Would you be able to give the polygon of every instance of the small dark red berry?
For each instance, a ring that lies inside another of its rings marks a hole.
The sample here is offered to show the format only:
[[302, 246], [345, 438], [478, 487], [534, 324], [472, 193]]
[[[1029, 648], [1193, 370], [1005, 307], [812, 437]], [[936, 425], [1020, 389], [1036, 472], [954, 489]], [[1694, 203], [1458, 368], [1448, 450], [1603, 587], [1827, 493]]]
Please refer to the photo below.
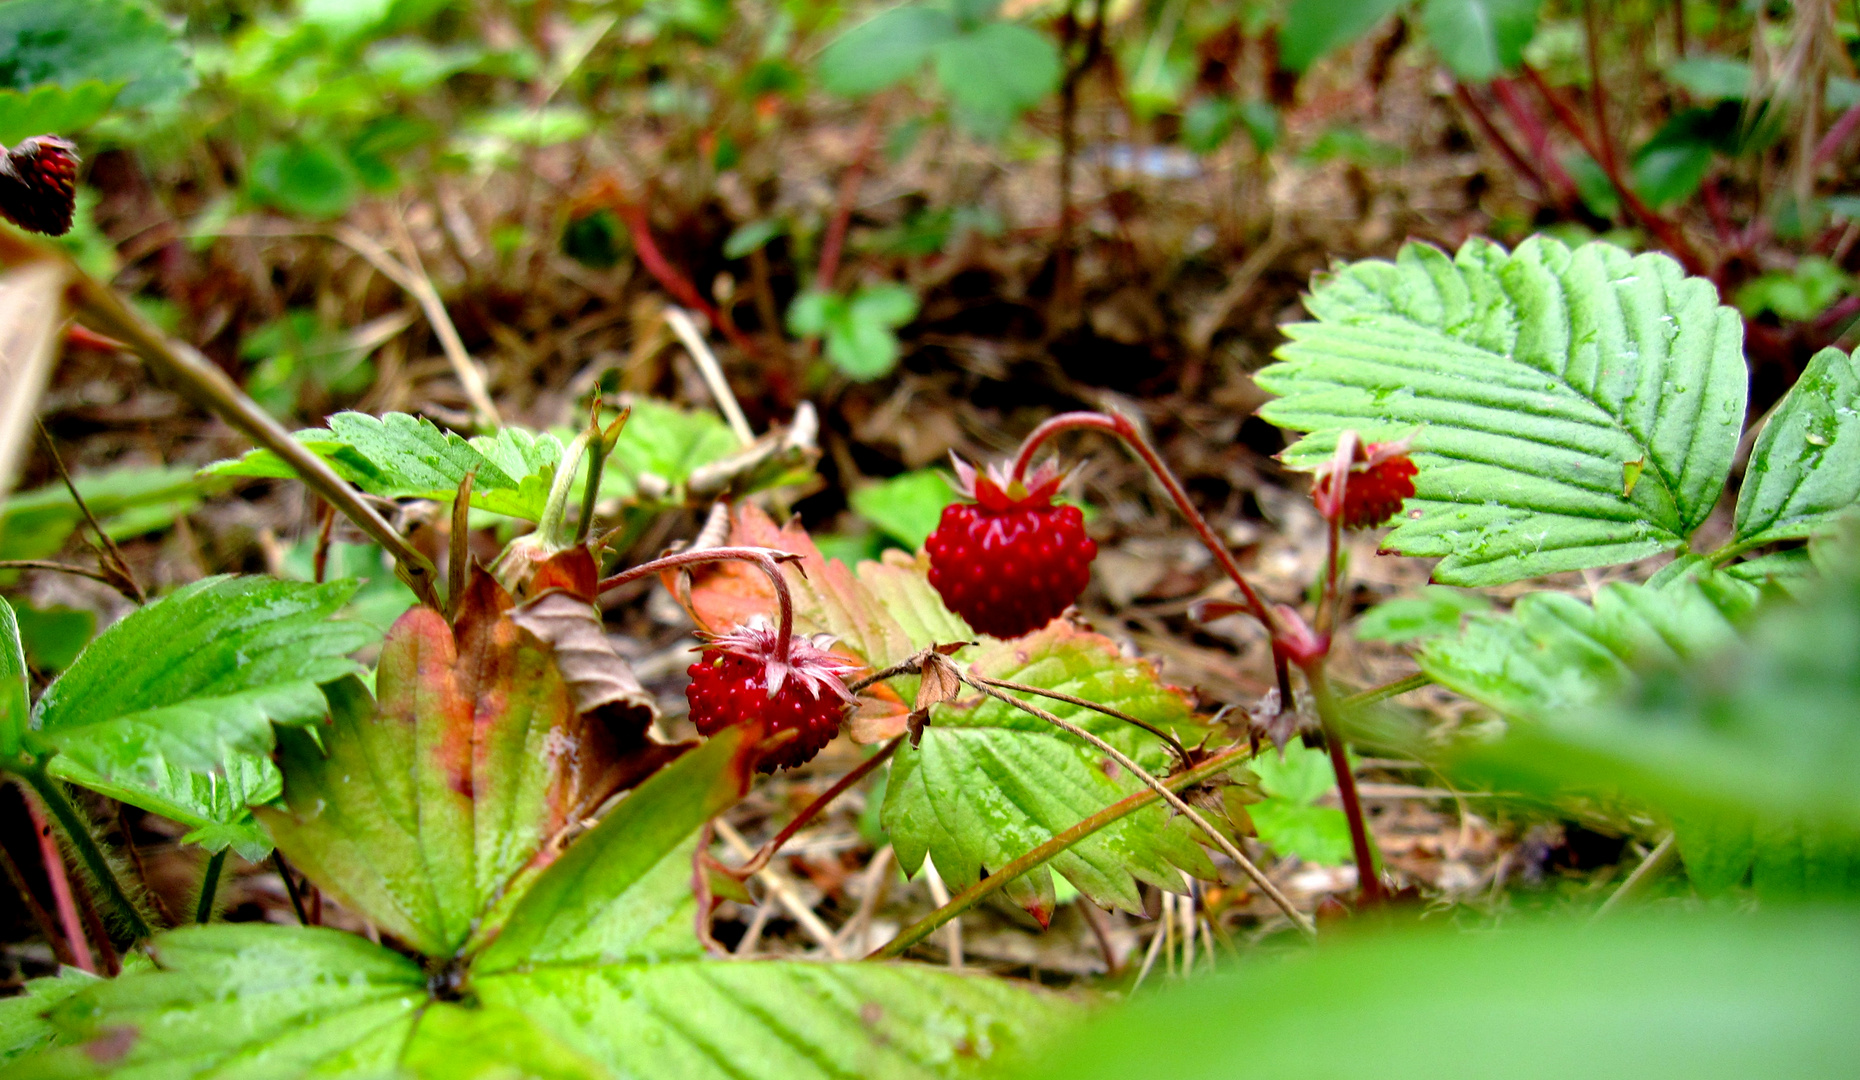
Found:
[[828, 638], [791, 636], [786, 666], [774, 656], [779, 633], [759, 617], [726, 634], [713, 637], [688, 672], [691, 680], [686, 692], [690, 718], [703, 736], [712, 736], [731, 726], [761, 722], [765, 741], [788, 731], [796, 736], [764, 750], [756, 766], [762, 773], [802, 765], [818, 754], [840, 730], [841, 721], [853, 697], [842, 680], [858, 666], [827, 652]]
[[25, 139], [0, 157], [0, 214], [23, 229], [54, 236], [64, 235], [71, 228], [75, 206], [76, 173], [79, 161], [74, 143], [57, 136], [45, 135]]
[[978, 477], [971, 466], [956, 462], [964, 493], [974, 500], [945, 507], [938, 526], [925, 543], [930, 562], [928, 579], [949, 609], [964, 618], [975, 631], [1000, 638], [1016, 638], [1046, 625], [1075, 602], [1088, 583], [1097, 544], [1086, 535], [1082, 514], [1075, 506], [1051, 503], [1061, 479], [1056, 466], [1049, 462], [1022, 482], [997, 475]]
[[[1384, 524], [1401, 511], [1404, 500], [1416, 494], [1414, 479], [1419, 470], [1408, 454], [1409, 446], [1407, 439], [1396, 442], [1357, 444], [1357, 454], [1346, 470], [1333, 464], [1319, 471], [1313, 486], [1313, 500], [1326, 519], [1336, 519], [1344, 528], [1359, 529], [1372, 528]], [[1340, 504], [1335, 490], [1337, 476], [1348, 473]]]

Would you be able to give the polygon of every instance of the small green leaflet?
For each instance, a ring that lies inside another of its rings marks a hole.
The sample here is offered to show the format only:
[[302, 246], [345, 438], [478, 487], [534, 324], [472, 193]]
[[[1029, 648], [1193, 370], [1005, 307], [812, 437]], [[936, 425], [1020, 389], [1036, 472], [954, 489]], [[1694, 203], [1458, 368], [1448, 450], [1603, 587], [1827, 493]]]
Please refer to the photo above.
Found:
[[[1143, 782], [1106, 761], [1100, 752], [1019, 709], [974, 695], [934, 707], [919, 744], [899, 748], [887, 786], [883, 820], [902, 868], [914, 874], [928, 854], [953, 891], [964, 888], [1086, 817], [1141, 789]], [[1061, 692], [1118, 709], [1193, 741], [1201, 733], [1186, 694], [1161, 682], [1147, 662], [1122, 657], [1111, 640], [1060, 621], [1013, 642], [989, 642], [971, 664], [980, 674]], [[1008, 887], [1009, 896], [1042, 919], [1050, 916], [1055, 898], [1050, 871], [1057, 870], [1093, 902], [1140, 911], [1138, 880], [1173, 891], [1183, 888], [1181, 870], [1211, 880], [1215, 872], [1186, 821], [1153, 804], [1080, 841]], [[1172, 759], [1160, 740], [1126, 722], [1062, 702], [1035, 698], [1032, 703], [1103, 738], [1154, 774], [1168, 771]]]
[[[537, 435], [516, 427], [469, 439], [440, 429], [426, 419], [394, 412], [378, 418], [355, 412], [341, 412], [328, 418], [328, 428], [299, 431], [295, 437], [363, 491], [385, 498], [453, 499], [466, 474], [475, 473], [471, 503], [474, 508], [534, 521], [540, 518], [564, 446], [553, 434]], [[289, 465], [268, 450], [256, 450], [238, 459], [215, 463], [202, 470], [203, 475], [294, 478]]]
[[1541, 0], [1425, 0], [1420, 13], [1420, 24], [1428, 40], [1454, 76], [1465, 83], [1483, 83], [1517, 69], [1534, 34]]
[[[201, 495], [219, 485], [204, 483], [189, 468], [131, 466], [74, 476], [75, 486], [112, 539], [122, 540], [171, 526], [175, 519], [197, 507]], [[59, 482], [13, 495], [0, 506], [0, 559], [45, 558], [57, 552], [85, 519], [63, 483]]]
[[[100, 82], [122, 85], [115, 104], [127, 108], [165, 104], [174, 101], [194, 86], [195, 76], [172, 31], [153, 12], [129, 0], [11, 0], [0, 7], [0, 84], [24, 91], [48, 83], [75, 90]], [[55, 129], [45, 125], [28, 134], [44, 134]]]
[[368, 626], [330, 618], [354, 593], [354, 581], [315, 585], [253, 577], [218, 577], [194, 583], [133, 613], [101, 634], [43, 694], [34, 710], [28, 746], [56, 752], [47, 767], [53, 775], [206, 831], [199, 838], [220, 847], [236, 842], [243, 854], [262, 854], [266, 847], [245, 806], [277, 796], [278, 775], [270, 760], [274, 723], [299, 725], [319, 720], [328, 712], [319, 685], [362, 670], [347, 655], [377, 639]]
[[1860, 369], [1854, 357], [1831, 348], [1818, 352], [1766, 423], [1753, 448], [1738, 501], [1733, 546], [1741, 551], [1780, 540], [1807, 537], [1860, 500]]
[[29, 710], [29, 675], [15, 611], [5, 598], [0, 597], [0, 758], [9, 761], [16, 759], [22, 751], [22, 740], [28, 726]]
[[932, 468], [907, 473], [853, 490], [849, 500], [856, 513], [913, 551], [921, 549], [928, 536], [936, 528], [945, 507], [959, 499], [946, 472]]
[[22, 139], [51, 132], [71, 135], [88, 127], [107, 114], [122, 84], [91, 80], [69, 87], [47, 84], [25, 91], [8, 89], [0, 90], [0, 144], [10, 145]]
[[1420, 243], [1404, 246], [1395, 262], [1371, 260], [1348, 265], [1317, 285], [1306, 304], [1318, 321], [1287, 326], [1288, 341], [1258, 378], [1261, 386], [1281, 396], [1260, 412], [1279, 426], [1312, 433], [1285, 452], [1288, 463], [1310, 469], [1327, 459], [1345, 428], [1374, 441], [1413, 435], [1418, 491], [1383, 545], [1402, 554], [1441, 558], [1433, 576], [1444, 585], [1494, 585], [1547, 573], [1613, 564], [1682, 548], [1721, 495], [1744, 417], [1747, 379], [1737, 313], [1719, 305], [1711, 282], [1685, 276], [1675, 260], [1660, 254], [1633, 255], [1600, 241], [1573, 249], [1539, 236], [1510, 253], [1486, 240], [1470, 240], [1454, 257]]
[[1377, 605], [1359, 617], [1353, 627], [1353, 635], [1359, 640], [1402, 642], [1456, 632], [1461, 626], [1464, 615], [1491, 610], [1491, 602], [1479, 593], [1429, 585], [1417, 595], [1389, 600]]
[[1301, 0], [1286, 6], [1285, 19], [1279, 31], [1280, 62], [1290, 70], [1302, 72], [1325, 55], [1356, 40], [1402, 6], [1402, 0]]
[[1294, 855], [1308, 863], [1338, 867], [1351, 861], [1352, 849], [1348, 821], [1340, 808], [1315, 806], [1316, 800], [1336, 788], [1334, 772], [1325, 751], [1308, 748], [1295, 738], [1281, 752], [1267, 745], [1247, 764], [1259, 776], [1261, 789], [1269, 796], [1263, 801], [1246, 807], [1260, 840], [1282, 855]]

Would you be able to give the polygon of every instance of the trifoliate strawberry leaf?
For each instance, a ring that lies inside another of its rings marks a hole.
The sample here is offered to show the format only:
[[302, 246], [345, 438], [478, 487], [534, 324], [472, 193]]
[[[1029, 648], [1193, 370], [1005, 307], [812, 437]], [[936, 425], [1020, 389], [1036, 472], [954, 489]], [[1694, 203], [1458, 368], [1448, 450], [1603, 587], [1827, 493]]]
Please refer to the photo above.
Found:
[[284, 732], [280, 740], [284, 806], [259, 810], [283, 852], [325, 891], [429, 956], [452, 956], [482, 924], [485, 911], [517, 883], [520, 873], [556, 858], [551, 844], [609, 795], [640, 781], [675, 751], [646, 738], [647, 715], [609, 724], [606, 713], [578, 713], [551, 649], [510, 621], [511, 599], [488, 575], [475, 573], [454, 626], [428, 607], [414, 608], [397, 621], [383, 644], [376, 679], [378, 702], [354, 679], [328, 687], [333, 724], [317, 733]]
[[302, 725], [322, 718], [328, 710], [318, 685], [362, 670], [346, 655], [376, 640], [375, 631], [362, 624], [330, 618], [354, 593], [354, 581], [316, 585], [254, 577], [219, 577], [197, 582], [140, 609], [102, 633], [43, 694], [34, 711], [27, 745], [51, 753], [51, 774], [197, 828], [216, 844], [237, 837], [243, 852], [262, 852], [262, 835], [252, 828], [245, 806], [275, 797], [279, 780], [270, 760], [274, 724]]
[[1738, 501], [1733, 545], [1742, 551], [1779, 540], [1807, 537], [1860, 500], [1860, 368], [1854, 357], [1831, 348], [1818, 352], [1766, 423], [1753, 448]]
[[[395, 412], [378, 418], [353, 411], [329, 416], [327, 429], [297, 431], [296, 438], [364, 492], [386, 498], [453, 499], [464, 476], [475, 472], [471, 503], [475, 508], [534, 521], [539, 519], [564, 448], [557, 437], [512, 427], [469, 439], [439, 429], [429, 420]], [[214, 463], [201, 471], [204, 475], [288, 478], [296, 476], [289, 466], [269, 450], [255, 450], [240, 458]]]
[[[887, 785], [883, 821], [903, 868], [914, 875], [928, 854], [952, 889], [962, 889], [1096, 812], [1141, 789], [1144, 784], [1091, 746], [1027, 713], [990, 698], [972, 695], [934, 707], [919, 744], [900, 747]], [[981, 675], [1060, 692], [1110, 707], [1197, 741], [1200, 735], [1187, 694], [1162, 682], [1147, 661], [1123, 657], [1111, 640], [1058, 620], [1025, 638], [986, 644], [971, 665]], [[1182, 888], [1181, 870], [1210, 879], [1215, 873], [1188, 822], [1153, 804], [1082, 840], [1009, 888], [1011, 896], [1042, 920], [1051, 915], [1054, 892], [1049, 870], [1056, 870], [1096, 903], [1140, 911], [1138, 880], [1174, 891]], [[1160, 739], [1124, 721], [1054, 699], [1028, 698], [1030, 702], [1099, 736], [1155, 775], [1167, 772], [1173, 760]]]
[[1417, 654], [1421, 669], [1436, 682], [1511, 716], [1548, 716], [1591, 705], [1631, 684], [1638, 671], [1710, 654], [1736, 641], [1736, 624], [1756, 601], [1753, 586], [1715, 577], [1704, 583], [1685, 576], [1669, 583], [1637, 585], [1614, 583], [1599, 590], [1593, 606], [1565, 593], [1541, 592], [1520, 597], [1508, 614], [1473, 613], [1460, 633], [1430, 639]]
[[1310, 434], [1285, 453], [1294, 466], [1313, 466], [1328, 458], [1345, 428], [1374, 441], [1413, 435], [1417, 493], [1383, 545], [1402, 554], [1441, 558], [1434, 579], [1449, 585], [1490, 585], [1553, 572], [1614, 564], [1682, 548], [1719, 499], [1742, 427], [1747, 383], [1738, 314], [1720, 304], [1710, 281], [1686, 277], [1674, 259], [1658, 254], [1633, 255], [1600, 241], [1570, 249], [1539, 236], [1510, 253], [1485, 240], [1470, 240], [1454, 257], [1420, 243], [1405, 246], [1394, 263], [1374, 259], [1346, 266], [1316, 287], [1305, 303], [1317, 321], [1286, 327], [1289, 338], [1258, 382], [1281, 397], [1260, 411], [1274, 424]]
[[423, 1006], [428, 1003], [428, 979], [418, 962], [355, 935], [329, 929], [245, 923], [191, 927], [162, 934], [150, 943], [156, 966], [82, 988], [50, 1009], [50, 1023], [66, 1047], [12, 1063], [18, 1077], [208, 1076], [350, 1077], [391, 1075]]
[[1341, 809], [1313, 805], [1315, 801], [1335, 788], [1335, 775], [1326, 752], [1306, 747], [1296, 739], [1281, 750], [1267, 748], [1248, 762], [1267, 798], [1245, 809], [1256, 829], [1260, 840], [1282, 855], [1295, 855], [1307, 863], [1335, 866], [1347, 864], [1353, 855], [1348, 821]]

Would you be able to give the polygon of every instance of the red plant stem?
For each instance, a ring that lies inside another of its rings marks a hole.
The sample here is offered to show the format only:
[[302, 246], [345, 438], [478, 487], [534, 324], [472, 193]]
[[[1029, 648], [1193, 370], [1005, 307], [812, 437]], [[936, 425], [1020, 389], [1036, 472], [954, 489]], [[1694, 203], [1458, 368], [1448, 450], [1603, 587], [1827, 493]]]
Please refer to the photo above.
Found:
[[75, 959], [65, 938], [41, 902], [19, 866], [3, 843], [0, 843], [0, 867], [27, 907], [36, 928], [51, 949], [57, 962], [62, 965], [75, 966]]
[[686, 276], [670, 263], [658, 246], [652, 234], [647, 213], [642, 206], [616, 196], [611, 203], [628, 230], [640, 262], [668, 293], [682, 304], [698, 311], [739, 349], [752, 356], [760, 353], [755, 344], [702, 295]]
[[1619, 173], [1619, 163], [1607, 121], [1605, 87], [1601, 76], [1600, 59], [1600, 36], [1596, 23], [1595, 0], [1582, 0], [1587, 58], [1590, 71], [1592, 108], [1596, 127], [1596, 138], [1603, 156], [1598, 159], [1611, 177]]
[[318, 500], [320, 521], [313, 556], [313, 581], [319, 585], [326, 581], [328, 559], [335, 514], [334, 508], [326, 502]]
[[97, 970], [68, 879], [62, 855], [49, 823], [33, 795], [22, 788], [20, 793], [28, 811], [40, 847], [41, 855], [61, 927], [77, 967], [94, 975]]
[[1173, 473], [1127, 417], [1121, 415], [1082, 411], [1059, 414], [1042, 423], [1026, 437], [1014, 461], [1012, 475], [1015, 480], [1023, 479], [1034, 454], [1043, 442], [1062, 431], [1076, 429], [1101, 430], [1117, 436], [1140, 458], [1158, 480], [1227, 575], [1239, 588], [1251, 614], [1277, 638], [1280, 631], [1279, 623], [1270, 609], [1252, 587], [1230, 552], [1192, 502]]
[[824, 292], [832, 292], [838, 274], [855, 202], [871, 156], [876, 148], [884, 114], [884, 95], [878, 95], [868, 106], [853, 160], [842, 177], [834, 215], [824, 235], [813, 287]]
[[843, 777], [824, 793], [814, 800], [746, 862], [736, 867], [717, 867], [720, 871], [738, 880], [744, 880], [761, 871], [788, 841], [837, 798], [862, 780], [886, 761], [897, 751], [904, 737], [900, 735], [894, 738], [883, 747]]
[[1825, 164], [1835, 156], [1860, 126], [1860, 104], [1856, 104], [1848, 109], [1829, 129], [1817, 146], [1812, 163], [1817, 166]]
[[1515, 172], [1529, 179], [1538, 189], [1543, 198], [1553, 203], [1563, 203], [1562, 193], [1554, 189], [1542, 171], [1529, 162], [1495, 123], [1487, 111], [1479, 103], [1465, 84], [1455, 81], [1455, 97], [1486, 136], [1491, 141]]
[[1522, 68], [1533, 86], [1549, 105], [1559, 121], [1603, 169], [1621, 202], [1693, 276], [1708, 276], [1709, 272], [1703, 260], [1685, 237], [1676, 224], [1648, 207], [1625, 180], [1612, 154], [1593, 139], [1571, 105], [1547, 83], [1535, 68], [1527, 64]]
[[1558, 193], [1555, 198], [1559, 205], [1568, 206], [1578, 197], [1578, 189], [1573, 179], [1553, 152], [1547, 131], [1541, 119], [1509, 79], [1496, 79], [1491, 84], [1494, 95], [1512, 122], [1523, 132], [1547, 178], [1555, 185]]
[[768, 576], [776, 593], [779, 613], [778, 638], [773, 659], [785, 665], [789, 656], [789, 643], [792, 636], [793, 608], [789, 587], [777, 561], [795, 561], [800, 557], [787, 552], [757, 547], [738, 546], [734, 547], [717, 547], [678, 553], [640, 564], [600, 581], [596, 588], [596, 597], [638, 579], [667, 570], [701, 564], [729, 561], [752, 561]]
[[1303, 668], [1316, 701], [1328, 751], [1343, 807], [1350, 829], [1353, 853], [1359, 875], [1359, 906], [1367, 908], [1381, 903], [1385, 896], [1375, 864], [1366, 821], [1339, 727], [1335, 721], [1336, 707], [1325, 678], [1323, 657]]

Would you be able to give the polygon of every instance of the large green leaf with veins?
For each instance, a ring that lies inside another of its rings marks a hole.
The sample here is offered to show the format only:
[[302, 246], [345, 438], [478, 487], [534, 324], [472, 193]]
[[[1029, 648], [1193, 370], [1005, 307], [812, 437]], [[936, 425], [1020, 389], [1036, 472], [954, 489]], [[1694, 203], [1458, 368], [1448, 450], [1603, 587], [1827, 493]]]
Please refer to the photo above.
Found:
[[[127, 107], [166, 104], [193, 87], [194, 75], [171, 30], [151, 10], [130, 0], [12, 0], [0, 6], [0, 87], [23, 91], [48, 83], [71, 89], [99, 82], [123, 84], [117, 104]], [[32, 134], [43, 134], [56, 130], [45, 126]]]
[[236, 842], [245, 854], [262, 854], [265, 843], [245, 807], [277, 796], [278, 775], [270, 760], [274, 724], [300, 725], [321, 719], [328, 710], [318, 685], [362, 670], [346, 655], [374, 641], [377, 634], [365, 625], [331, 618], [355, 590], [354, 581], [317, 585], [255, 577], [216, 577], [194, 583], [129, 615], [100, 635], [44, 693], [33, 712], [28, 744], [55, 753], [48, 768], [51, 774], [193, 826], [210, 848]]
[[1741, 550], [1776, 541], [1808, 536], [1860, 501], [1860, 369], [1854, 357], [1831, 348], [1816, 355], [1765, 424], [1754, 445], [1738, 500], [1734, 544]]
[[333, 725], [317, 734], [286, 731], [279, 740], [284, 780], [282, 805], [259, 811], [283, 851], [321, 887], [428, 956], [456, 954], [527, 867], [538, 869], [557, 856], [549, 843], [613, 792], [638, 781], [671, 751], [645, 738], [646, 715], [579, 714], [550, 648], [511, 621], [511, 599], [487, 574], [477, 573], [453, 625], [430, 608], [415, 607], [400, 618], [386, 637], [376, 675], [378, 702], [354, 679], [328, 687]]
[[[450, 500], [467, 474], [474, 474], [471, 504], [476, 508], [535, 521], [540, 518], [564, 446], [553, 434], [538, 435], [513, 427], [469, 439], [440, 429], [426, 419], [394, 412], [379, 418], [356, 412], [341, 412], [328, 417], [328, 428], [299, 431], [295, 437], [363, 491], [386, 498], [422, 498]], [[240, 458], [216, 463], [201, 471], [206, 475], [293, 478], [296, 473], [270, 450], [255, 450]]]
[[[902, 867], [914, 874], [927, 854], [953, 889], [964, 888], [1082, 820], [1145, 786], [1093, 747], [1021, 710], [974, 695], [935, 707], [918, 745], [900, 747], [887, 785], [883, 821]], [[1116, 709], [1196, 741], [1201, 733], [1186, 694], [1162, 682], [1147, 661], [1123, 657], [1110, 639], [1059, 621], [1013, 642], [990, 642], [973, 661], [974, 671], [987, 676], [1061, 692]], [[1183, 887], [1182, 870], [1209, 879], [1216, 875], [1187, 821], [1154, 804], [1094, 833], [1008, 887], [1013, 898], [1042, 920], [1053, 911], [1054, 894], [1050, 871], [1056, 870], [1098, 904], [1141, 910], [1138, 881], [1177, 892]], [[1160, 739], [1124, 721], [1058, 700], [1028, 698], [1033, 704], [1099, 736], [1155, 775], [1167, 772], [1173, 760]]]
[[1075, 1009], [1071, 1001], [1006, 981], [903, 964], [720, 962], [704, 956], [692, 931], [691, 861], [697, 825], [735, 801], [753, 772], [740, 734], [730, 731], [648, 779], [534, 879], [489, 949], [451, 964], [418, 961], [335, 930], [246, 925], [177, 930], [152, 943], [158, 969], [88, 986], [31, 985], [52, 1008], [49, 1026], [0, 1008], [0, 1034], [27, 1049], [55, 1032], [71, 1045], [14, 1063], [9, 1077], [119, 1077], [176, 1076], [503, 1078], [682, 1080], [840, 1080], [853, 1076], [908, 1080], [975, 1077], [1028, 1054], [1032, 1039]]
[[1658, 254], [1633, 255], [1600, 241], [1574, 248], [1538, 236], [1511, 253], [1485, 240], [1468, 241], [1454, 257], [1421, 243], [1404, 246], [1394, 262], [1371, 260], [1348, 265], [1318, 284], [1305, 303], [1317, 321], [1295, 325], [1258, 382], [1279, 397], [1261, 412], [1279, 426], [1310, 433], [1285, 453], [1294, 466], [1313, 467], [1329, 457], [1342, 430], [1353, 429], [1372, 441], [1414, 435], [1417, 494], [1383, 544], [1401, 554], [1440, 558], [1434, 579], [1451, 585], [1492, 585], [1547, 573], [1614, 564], [1681, 549], [1720, 497], [1741, 431], [1747, 383], [1738, 313], [1720, 305], [1711, 282], [1686, 276], [1674, 259]]

